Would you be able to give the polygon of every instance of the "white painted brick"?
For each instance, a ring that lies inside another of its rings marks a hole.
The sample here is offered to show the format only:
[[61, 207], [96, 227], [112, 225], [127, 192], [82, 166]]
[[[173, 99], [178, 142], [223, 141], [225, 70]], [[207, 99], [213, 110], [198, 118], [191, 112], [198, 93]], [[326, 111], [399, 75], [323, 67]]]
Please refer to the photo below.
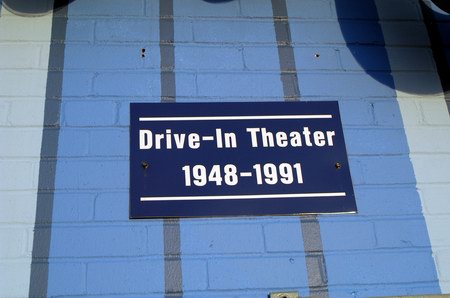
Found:
[[[428, 232], [432, 243], [435, 249], [439, 247], [449, 248], [449, 243], [448, 239], [450, 223], [450, 217], [446, 215], [436, 215], [432, 216], [427, 216], [426, 220], [428, 228]], [[429, 228], [432, 227], [432, 229]]]
[[411, 154], [411, 159], [413, 163], [416, 176], [417, 183], [450, 183], [450, 177], [449, 173], [450, 165], [450, 154], [446, 155], [432, 154]]
[[0, 146], [0, 156], [4, 158], [7, 157], [31, 157], [40, 158], [40, 147], [42, 136], [42, 128], [29, 128], [25, 129], [17, 128], [6, 128], [0, 129], [0, 140], [8, 140], [7, 142], [3, 142]]
[[40, 46], [35, 44], [16, 44], [4, 45], [0, 44], [0, 64], [3, 69], [7, 69], [12, 68], [16, 69], [21, 68], [36, 68], [39, 64], [40, 50], [41, 52]]
[[443, 96], [436, 96], [435, 100], [428, 99], [420, 101], [420, 105], [424, 119], [427, 124], [434, 125], [450, 125], [450, 119], [447, 107], [445, 102]]
[[395, 72], [394, 70], [393, 75], [395, 85], [397, 89], [397, 97], [416, 98], [422, 98], [431, 94], [442, 94], [442, 89], [438, 74], [435, 72]]
[[43, 123], [43, 116], [45, 107], [43, 102], [41, 98], [37, 98], [33, 100], [15, 101], [11, 102], [9, 115], [8, 120], [9, 125], [16, 126], [37, 126], [42, 127]]
[[34, 184], [33, 182], [34, 174], [35, 167], [33, 162], [21, 161], [2, 160], [0, 163], [0, 190], [28, 190], [32, 188]]
[[46, 81], [47, 77], [47, 71], [39, 71], [35, 70], [26, 72], [20, 71], [4, 71], [0, 72], [0, 96], [37, 96], [45, 94]]
[[425, 213], [430, 214], [450, 214], [450, 206], [449, 202], [450, 194], [450, 184], [445, 185], [419, 185], [419, 189], [421, 193], [423, 200], [425, 209]]
[[4, 12], [7, 10], [2, 10], [2, 19], [0, 22], [0, 40], [3, 41], [15, 41], [13, 42], [22, 41], [28, 42], [33, 41], [47, 41], [50, 39], [51, 25], [51, 14], [41, 17], [25, 17], [5, 16]]
[[[24, 261], [10, 262], [0, 262], [0, 297], [28, 297], [29, 278], [31, 264], [28, 259]], [[26, 275], [28, 278], [24, 278]]]
[[0, 201], [0, 223], [25, 223], [30, 225], [34, 225], [35, 219], [36, 192], [32, 191], [26, 192], [10, 192], [2, 191]]
[[418, 127], [414, 129], [414, 133], [410, 134], [408, 138], [408, 141], [411, 147], [410, 152], [415, 153], [428, 152], [433, 154], [438, 153], [450, 153], [450, 128], [430, 127]]
[[[450, 264], [450, 248], [449, 248], [445, 250], [441, 250], [437, 252], [437, 259], [438, 259], [440, 263], [449, 264]], [[444, 281], [449, 282], [449, 287], [450, 285], [450, 275], [448, 271], [449, 270], [439, 270], [442, 268], [438, 268], [438, 271], [440, 276], [438, 276], [444, 280]], [[450, 291], [446, 292], [442, 291], [445, 293], [446, 293], [450, 292]]]
[[400, 47], [393, 47], [386, 50], [389, 51], [390, 64], [392, 71], [406, 71], [410, 70], [425, 71], [435, 71], [434, 61], [433, 59], [431, 50], [427, 48]]
[[26, 255], [27, 237], [26, 229], [14, 227], [15, 228], [0, 226], [0, 259], [17, 258]]
[[[429, 42], [427, 32], [425, 27], [423, 23], [408, 21], [398, 22], [400, 21], [381, 21], [380, 23], [382, 28], [386, 43], [387, 46], [394, 45], [417, 46], [428, 46]], [[410, 33], [414, 32], [414, 34]]]
[[10, 104], [7, 102], [2, 102], [1, 98], [0, 100], [0, 125], [5, 125], [7, 124], [7, 120], [10, 107]]

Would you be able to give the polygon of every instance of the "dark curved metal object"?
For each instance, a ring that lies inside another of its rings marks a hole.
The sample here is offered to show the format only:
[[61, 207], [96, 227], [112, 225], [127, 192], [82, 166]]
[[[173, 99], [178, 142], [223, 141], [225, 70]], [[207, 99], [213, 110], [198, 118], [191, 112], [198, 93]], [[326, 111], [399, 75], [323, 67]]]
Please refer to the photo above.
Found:
[[45, 15], [49, 13], [53, 10], [56, 9], [56, 10], [64, 7], [75, 0], [53, 0], [55, 1], [49, 0], [32, 0], [34, 1], [26, 0], [3, 0], [2, 3], [3, 7], [9, 11], [17, 15], [33, 17], [36, 16], [41, 16]]

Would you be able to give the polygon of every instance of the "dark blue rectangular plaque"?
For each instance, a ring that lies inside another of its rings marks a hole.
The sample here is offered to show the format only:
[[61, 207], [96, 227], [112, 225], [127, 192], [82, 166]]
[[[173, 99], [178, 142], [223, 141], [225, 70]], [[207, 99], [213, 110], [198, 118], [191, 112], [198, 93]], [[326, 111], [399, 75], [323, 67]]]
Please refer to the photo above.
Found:
[[130, 111], [130, 218], [230, 216], [257, 215], [279, 215], [321, 213], [346, 213], [357, 212], [339, 111], [338, 102], [268, 102], [256, 103], [131, 103]]

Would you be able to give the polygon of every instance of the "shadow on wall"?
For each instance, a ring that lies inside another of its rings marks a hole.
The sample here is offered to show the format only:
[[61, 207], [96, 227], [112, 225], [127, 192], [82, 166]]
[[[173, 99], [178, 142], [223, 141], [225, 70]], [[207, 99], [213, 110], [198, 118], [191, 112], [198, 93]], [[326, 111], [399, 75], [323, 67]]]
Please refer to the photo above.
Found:
[[51, 12], [53, 8], [57, 9], [66, 5], [75, 0], [31, 0], [33, 1], [27, 0], [2, 0], [3, 8], [4, 8], [17, 15], [34, 17], [37, 16], [42, 16], [47, 14]]
[[[358, 1], [351, 4], [349, 0], [335, 0], [336, 9], [342, 34], [354, 58], [367, 73], [375, 79], [383, 84], [399, 91], [411, 94], [426, 95], [441, 94], [444, 88], [444, 92], [449, 92], [448, 84], [439, 84], [439, 79], [435, 77], [431, 76], [429, 72], [424, 72], [421, 76], [416, 73], [409, 73], [408, 70], [424, 70], [423, 61], [430, 58], [418, 56], [415, 48], [409, 46], [416, 42], [421, 46], [427, 47], [427, 44], [420, 44], [420, 40], [427, 40], [427, 36], [414, 38], [410, 36], [417, 34], [426, 34], [426, 27], [423, 32], [417, 32], [417, 23], [413, 22], [397, 22], [387, 23], [383, 33], [389, 34], [389, 40], [398, 40], [400, 45], [405, 44], [406, 47], [402, 49], [402, 55], [396, 55], [395, 65], [400, 65], [400, 72], [397, 77], [394, 87], [393, 81], [382, 74], [381, 69], [377, 69], [376, 65], [383, 65], [377, 61], [385, 61], [387, 55], [386, 51], [380, 51], [369, 53], [363, 50], [357, 36], [359, 34], [360, 26], [356, 26], [350, 19], [366, 18], [367, 17], [372, 18], [374, 22], [378, 21], [377, 9], [373, 1]], [[442, 10], [437, 9], [433, 4], [421, 5], [424, 14], [433, 15], [433, 21], [440, 20], [450, 20], [449, 14]], [[440, 51], [445, 51], [445, 36], [450, 36], [450, 26], [445, 27], [442, 25], [439, 29], [439, 36], [438, 40], [433, 40], [433, 52], [437, 46]], [[450, 54], [442, 59], [435, 59], [439, 69], [439, 74], [442, 80], [448, 80], [448, 76], [444, 75], [449, 73], [450, 63]], [[377, 45], [384, 47], [384, 37], [379, 40], [366, 41], [368, 45]], [[385, 2], [392, 6], [384, 9], [395, 11], [399, 9], [397, 1]], [[444, 9], [449, 9], [449, 5], [441, 4]], [[423, 55], [428, 54], [424, 50]], [[366, 27], [367, 31], [372, 28]], [[353, 10], [348, 8], [353, 6]], [[404, 38], [408, 36], [412, 38]]]

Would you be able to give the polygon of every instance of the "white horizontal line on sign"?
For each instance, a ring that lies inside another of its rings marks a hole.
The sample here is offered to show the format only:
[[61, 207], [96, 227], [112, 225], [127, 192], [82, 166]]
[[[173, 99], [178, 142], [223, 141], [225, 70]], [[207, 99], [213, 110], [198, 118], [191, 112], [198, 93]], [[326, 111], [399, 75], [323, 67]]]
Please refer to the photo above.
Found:
[[276, 120], [291, 119], [331, 119], [333, 115], [329, 114], [324, 114], [322, 115], [270, 115], [248, 116], [209, 116], [187, 117], [140, 117], [139, 120], [141, 122], [145, 122], [152, 121], [150, 122], [163, 121], [202, 121], [225, 120], [257, 120], [272, 119]]
[[321, 197], [339, 197], [346, 196], [346, 192], [335, 192], [333, 193], [307, 193], [285, 194], [276, 194], [254, 195], [241, 195], [207, 196], [189, 196], [167, 197], [141, 197], [139, 201], [169, 201], [192, 200], [232, 200], [255, 199], [283, 198], [290, 198]]

